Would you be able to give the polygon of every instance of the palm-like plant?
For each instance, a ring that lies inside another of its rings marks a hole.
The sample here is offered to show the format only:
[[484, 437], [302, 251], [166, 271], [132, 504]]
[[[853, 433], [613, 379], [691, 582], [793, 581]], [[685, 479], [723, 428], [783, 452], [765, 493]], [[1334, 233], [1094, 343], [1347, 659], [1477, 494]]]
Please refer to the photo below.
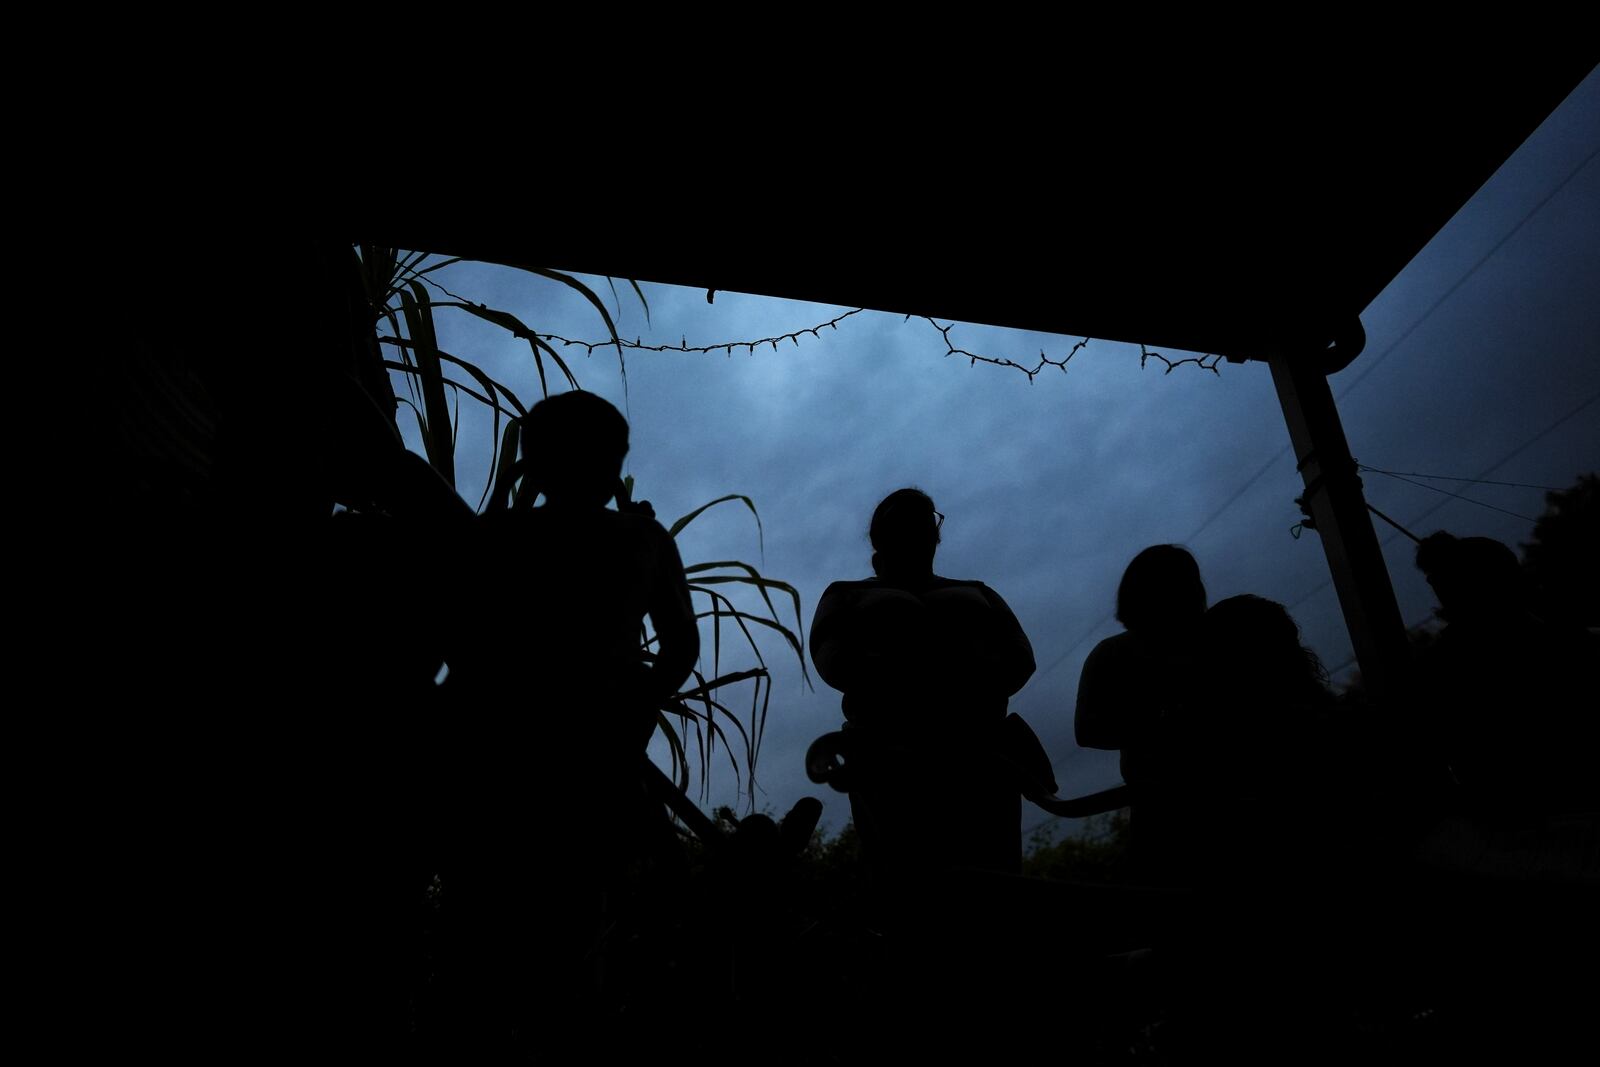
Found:
[[[532, 506], [532, 492], [525, 492], [516, 458], [527, 404], [514, 390], [484, 372], [478, 363], [440, 348], [435, 312], [465, 314], [491, 324], [527, 343], [542, 395], [547, 395], [553, 373], [571, 389], [580, 387], [572, 368], [539, 334], [513, 313], [460, 298], [439, 286], [433, 274], [461, 260], [364, 244], [353, 252], [398, 413], [402, 407], [411, 411], [427, 461], [453, 487], [457, 486], [456, 451], [461, 397], [484, 407], [491, 416], [490, 465], [477, 511], [503, 503], [513, 507]], [[762, 628], [777, 633], [796, 656], [806, 681], [799, 595], [792, 585], [764, 576], [757, 568], [737, 559], [693, 563], [684, 568], [700, 619], [710, 622], [710, 670], [695, 669], [692, 686], [667, 700], [657, 713], [670, 755], [672, 777], [687, 792], [696, 766], [703, 797], [708, 796], [711, 766], [720, 744], [753, 804], [755, 771], [771, 695], [771, 673], [755, 633]], [[569, 288], [597, 311], [625, 367], [615, 322], [598, 295], [580, 280], [558, 271], [520, 264], [503, 264]], [[667, 526], [674, 537], [709, 510], [723, 504], [743, 504], [755, 518], [759, 544], [763, 537], [756, 505], [747, 495], [727, 494], [696, 508]], [[724, 633], [748, 646], [756, 667], [723, 672]], [[747, 715], [732, 710], [728, 692], [747, 685], [750, 702]], [[794, 628], [785, 625], [773, 595], [787, 599], [794, 612]], [[649, 658], [656, 641], [647, 628], [641, 638], [641, 654]], [[648, 302], [636, 283], [629, 282], [648, 315]], [[736, 592], [755, 597], [753, 601], [735, 600]], [[624, 482], [630, 496], [633, 488], [631, 477]]]

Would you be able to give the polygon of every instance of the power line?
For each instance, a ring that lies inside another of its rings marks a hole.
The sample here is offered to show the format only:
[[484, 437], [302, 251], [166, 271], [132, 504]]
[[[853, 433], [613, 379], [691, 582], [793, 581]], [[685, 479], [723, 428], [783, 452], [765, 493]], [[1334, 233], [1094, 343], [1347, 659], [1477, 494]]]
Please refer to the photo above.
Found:
[[[1563, 416], [1481, 472], [1479, 478], [1493, 472], [1521, 454], [1577, 415], [1600, 398], [1600, 390], [1592, 394]], [[1311, 598], [1333, 584], [1331, 577], [1309, 591], [1287, 608], [1291, 613]], [[1413, 528], [1451, 501], [1445, 498], [1406, 524]], [[1380, 547], [1390, 544], [1396, 535], [1392, 534], [1381, 543]]]
[[[1386, 346], [1382, 352], [1366, 361], [1362, 372], [1336, 395], [1336, 402], [1347, 397], [1374, 368], [1391, 354], [1457, 291], [1585, 168], [1600, 152], [1598, 147], [1531, 208], [1515, 225], [1403, 332]], [[1187, 540], [1192, 541], [1232, 506], [1281, 459], [1291, 452], [1291, 445], [1282, 447], [1220, 507], [1209, 516]], [[1448, 479], [1438, 476], [1443, 480], [1480, 481], [1480, 479]], [[1373, 470], [1377, 473], [1394, 474], [1395, 472]], [[1539, 486], [1518, 486], [1529, 488], [1550, 488]], [[1485, 483], [1510, 485], [1516, 483]]]
[[1219, 517], [1225, 512], [1250, 488], [1266, 474], [1268, 470], [1291, 450], [1286, 446], [1280, 450], [1201, 524], [1185, 541], [1192, 542]]
[[1554, 492], [1562, 492], [1562, 487], [1459, 477], [1427, 474], [1416, 472], [1397, 472], [1372, 467], [1362, 464], [1358, 464], [1361, 470], [1398, 477], [1406, 476], [1433, 480], [1454, 481], [1486, 485], [1533, 489]]
[[1055, 669], [1074, 651], [1097, 632], [1108, 622], [1113, 620], [1115, 616], [1115, 610], [1102, 617], [1071, 644], [1046, 667], [1042, 670], [1037, 672], [1036, 677], [1042, 678], [1050, 673]]
[[1421, 539], [1401, 524], [1368, 502], [1367, 510], [1392, 527], [1415, 542], [1420, 544]]
[[[1367, 361], [1361, 373], [1337, 394], [1336, 402], [1347, 397], [1374, 368], [1391, 354], [1431, 316], [1585, 168], [1600, 152], [1599, 148], [1592, 152], [1542, 198], [1464, 274], [1438, 298], [1415, 321], [1376, 356]], [[1291, 446], [1284, 446], [1215, 512], [1191, 535], [1190, 541], [1227, 510], [1277, 462], [1291, 451]], [[1307, 596], [1331, 584], [1331, 580]], [[1387, 471], [1374, 471], [1378, 473], [1394, 474]], [[1466, 481], [1477, 481], [1481, 479], [1459, 479]]]
[[1362, 371], [1337, 394], [1336, 400], [1341, 400], [1353, 390], [1448, 299], [1456, 292], [1584, 169], [1600, 152], [1600, 148], [1596, 148], [1536, 204], [1463, 275], [1430, 305], [1428, 309], [1377, 356], [1368, 361]]
[[[1589, 396], [1566, 414], [1549, 425], [1543, 430], [1498, 461], [1485, 469], [1481, 474], [1488, 474], [1503, 466], [1546, 437], [1600, 398], [1600, 390]], [[1446, 499], [1439, 502], [1412, 521], [1408, 525], [1414, 526], [1450, 502]]]
[[[1225, 512], [1275, 464], [1289, 449], [1284, 447], [1219, 507], [1215, 510], [1186, 537], [1182, 543], [1191, 543], [1220, 516]], [[1102, 617], [1070, 645], [1036, 676], [1043, 678], [1057, 667], [1103, 626], [1115, 618], [1115, 610]]]
[[1530, 522], [1536, 521], [1536, 519], [1471, 498], [1401, 476], [1374, 470], [1370, 468], [1362, 468], [1377, 473], [1384, 474], [1397, 480], [1408, 484], [1483, 507], [1504, 514]]

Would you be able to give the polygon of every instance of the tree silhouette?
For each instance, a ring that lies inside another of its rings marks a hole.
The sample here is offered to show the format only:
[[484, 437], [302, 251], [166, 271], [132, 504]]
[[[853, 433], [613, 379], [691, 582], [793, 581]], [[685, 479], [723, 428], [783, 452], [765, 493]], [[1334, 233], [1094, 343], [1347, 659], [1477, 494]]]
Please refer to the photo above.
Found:
[[1536, 522], [1531, 540], [1522, 544], [1524, 569], [1534, 588], [1541, 609], [1551, 620], [1591, 627], [1600, 626], [1600, 566], [1595, 549], [1600, 543], [1600, 478], [1593, 472], [1581, 476], [1571, 489], [1546, 494], [1546, 510]]

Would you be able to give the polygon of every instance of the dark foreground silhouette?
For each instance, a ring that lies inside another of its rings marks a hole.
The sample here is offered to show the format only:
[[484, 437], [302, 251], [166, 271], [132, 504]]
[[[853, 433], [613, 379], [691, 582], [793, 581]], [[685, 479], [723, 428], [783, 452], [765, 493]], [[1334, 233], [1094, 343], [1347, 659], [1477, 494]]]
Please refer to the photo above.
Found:
[[[461, 583], [449, 636], [439, 766], [443, 793], [435, 843], [441, 884], [451, 899], [451, 939], [442, 964], [452, 979], [436, 1020], [455, 1044], [468, 1038], [522, 1049], [578, 1031], [594, 1000], [607, 898], [630, 868], [659, 850], [668, 831], [663, 807], [649, 795], [640, 772], [661, 705], [689, 675], [698, 653], [698, 632], [682, 565], [672, 538], [650, 514], [605, 506], [620, 492], [620, 467], [628, 448], [628, 425], [612, 405], [590, 394], [575, 392], [550, 397], [531, 408], [522, 428], [522, 502], [543, 498], [541, 506], [495, 508], [462, 533], [461, 557], [505, 581]], [[640, 632], [647, 615], [657, 639], [650, 660], [641, 659]]]

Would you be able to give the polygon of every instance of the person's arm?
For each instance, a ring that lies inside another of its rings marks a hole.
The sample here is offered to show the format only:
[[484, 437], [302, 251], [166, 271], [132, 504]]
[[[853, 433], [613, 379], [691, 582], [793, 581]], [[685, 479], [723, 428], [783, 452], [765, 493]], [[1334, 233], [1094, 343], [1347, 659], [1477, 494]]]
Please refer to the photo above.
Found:
[[1014, 695], [1023, 687], [1036, 670], [1036, 663], [1029, 639], [1009, 606], [997, 592], [984, 585], [980, 589], [996, 614], [999, 624], [996, 640], [996, 677], [1007, 696]]
[[652, 533], [657, 541], [656, 559], [646, 608], [658, 641], [657, 655], [651, 669], [652, 695], [662, 698], [675, 694], [690, 674], [699, 655], [699, 631], [682, 562], [672, 537], [659, 524], [651, 520]]
[[814, 616], [809, 638], [812, 659], [819, 675], [829, 686], [842, 692], [854, 683], [852, 650], [851, 617], [854, 598], [849, 583], [834, 582], [830, 585], [819, 600]]
[[1103, 640], [1091, 651], [1081, 670], [1074, 721], [1075, 739], [1080, 747], [1114, 750], [1122, 749], [1125, 742], [1124, 718], [1113, 694], [1109, 693], [1111, 646]]
[[844, 693], [889, 684], [904, 684], [907, 679], [928, 671], [927, 657], [934, 652], [929, 629], [929, 610], [920, 598], [902, 589], [869, 582], [835, 582], [823, 594], [814, 617], [811, 635], [813, 660], [825, 682]]

